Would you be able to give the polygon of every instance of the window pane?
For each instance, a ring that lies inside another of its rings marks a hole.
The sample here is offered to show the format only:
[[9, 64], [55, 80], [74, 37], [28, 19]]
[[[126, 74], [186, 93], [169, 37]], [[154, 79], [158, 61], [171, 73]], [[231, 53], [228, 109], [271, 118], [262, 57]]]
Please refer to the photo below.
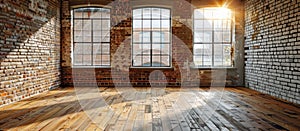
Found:
[[139, 19], [142, 18], [142, 9], [134, 9], [133, 12], [133, 19], [137, 19], [135, 18]]
[[100, 30], [93, 30], [93, 35], [96, 36], [101, 36], [102, 31]]
[[195, 31], [194, 34], [194, 42], [204, 42], [204, 33], [201, 31]]
[[142, 27], [142, 20], [133, 20], [133, 27], [134, 31], [136, 29], [141, 29]]
[[142, 57], [140, 56], [133, 56], [133, 66], [142, 66]]
[[230, 66], [231, 64], [231, 45], [230, 44], [226, 44], [226, 46], [224, 43], [223, 48], [223, 53], [224, 51], [223, 55], [224, 59], [223, 57], [224, 61], [224, 65], [226, 66]]
[[214, 65], [217, 66], [223, 65], [223, 48], [221, 44], [219, 45], [215, 45], [214, 52], [215, 52], [214, 57]]
[[161, 44], [152, 44], [152, 53], [155, 54], [160, 54], [161, 48], [162, 47], [164, 46]]
[[145, 66], [151, 66], [151, 64], [149, 63], [151, 63], [150, 59], [150, 55], [143, 55], [142, 58], [142, 65]]
[[134, 44], [132, 45], [133, 51], [132, 52], [134, 56], [138, 54], [141, 54], [142, 52], [142, 44]]
[[110, 50], [110, 45], [108, 44], [102, 44], [102, 54], [109, 54]]
[[231, 40], [231, 36], [230, 32], [219, 32], [221, 31], [217, 32], [217, 30], [214, 34], [214, 41], [217, 42], [230, 42]]
[[204, 18], [212, 18], [213, 13], [213, 9], [204, 9]]
[[218, 31], [220, 32], [215, 31], [214, 34], [214, 41], [217, 42], [222, 42], [223, 40], [223, 32]]
[[162, 32], [161, 37], [161, 41], [164, 42], [170, 42], [170, 33], [168, 32]]
[[202, 55], [203, 51], [204, 52], [203, 48], [203, 44], [194, 44], [194, 55], [198, 55], [196, 56]]
[[203, 19], [204, 16], [203, 11], [202, 9], [196, 9], [194, 12], [194, 18], [197, 19]]
[[101, 40], [103, 42], [109, 42], [110, 40], [110, 32], [108, 31], [102, 31], [102, 35]]
[[223, 31], [230, 31], [231, 29], [231, 20], [223, 20], [223, 26], [222, 24], [223, 28]]
[[151, 44], [142, 44], [142, 50], [143, 54], [150, 54]]
[[204, 20], [195, 20], [194, 23], [194, 28], [195, 30], [199, 29], [203, 29], [204, 27]]
[[101, 8], [94, 8], [91, 13], [91, 18], [101, 18]]
[[101, 30], [93, 30], [93, 42], [101, 42]]
[[[93, 64], [93, 65], [97, 66], [101, 65], [101, 59], [97, 60], [98, 59], [94, 59]], [[98, 57], [97, 56], [97, 58], [98, 58]]]
[[200, 63], [200, 65], [206, 65], [206, 66], [211, 64], [212, 58], [212, 45], [210, 44], [195, 44], [194, 47], [194, 58], [197, 58], [196, 62], [195, 63], [195, 64]]
[[85, 8], [82, 13], [83, 14], [83, 18], [90, 18], [91, 14], [91, 9]]
[[194, 56], [193, 61], [194, 59], [194, 63], [197, 67], [197, 65], [203, 65], [203, 57], [201, 56]]
[[229, 32], [223, 32], [223, 42], [231, 42], [231, 33]]
[[110, 65], [110, 61], [102, 61], [102, 65], [105, 66], [109, 66]]
[[150, 30], [151, 24], [151, 20], [145, 20], [141, 21], [143, 22], [143, 27], [144, 31], [149, 30]]
[[83, 61], [83, 65], [91, 65], [92, 64], [92, 60], [91, 55], [82, 55], [83, 59], [82, 57]]
[[169, 19], [170, 17], [170, 10], [168, 9], [161, 9], [162, 18], [165, 19]]
[[161, 23], [161, 27], [164, 29], [169, 29], [170, 27], [170, 20], [162, 20]]
[[140, 32], [133, 32], [133, 38], [132, 36], [133, 42], [141, 42], [142, 41], [141, 37], [142, 39], [142, 33]]
[[109, 36], [110, 36], [110, 30], [102, 30], [102, 35]]
[[99, 36], [93, 35], [93, 42], [101, 42], [102, 39], [101, 36]]
[[170, 53], [170, 44], [162, 44], [161, 49], [161, 54], [165, 54], [169, 55]]
[[110, 18], [110, 9], [108, 9], [102, 8], [102, 18]]
[[110, 58], [110, 55], [102, 55], [102, 61], [105, 62], [103, 61], [108, 62], [109, 62]]
[[152, 66], [162, 66], [160, 65], [161, 61], [161, 57], [159, 55], [157, 56], [153, 56], [152, 59]]
[[142, 38], [143, 42], [150, 42], [150, 32], [142, 32], [142, 36], [143, 40]]
[[110, 36], [110, 31], [108, 30], [102, 30], [102, 35], [106, 36]]
[[161, 42], [161, 37], [163, 37], [162, 34], [162, 32], [152, 32], [152, 42]]
[[212, 32], [210, 31], [204, 31], [204, 42], [212, 42]]
[[73, 27], [74, 25], [74, 30], [82, 30], [82, 25], [83, 27], [82, 22], [81, 20], [74, 20], [74, 24]]
[[74, 54], [74, 59], [73, 57], [74, 61], [73, 59], [74, 65], [81, 65], [83, 61], [82, 60], [82, 55], [80, 54]]
[[[93, 55], [100, 55], [101, 53], [102, 47], [101, 49], [101, 44], [93, 44]], [[98, 57], [97, 59], [99, 59]]]
[[144, 8], [143, 11], [143, 18], [151, 18], [151, 8]]
[[159, 8], [152, 8], [152, 18], [155, 19], [160, 19], [160, 13], [161, 13]]
[[83, 20], [83, 25], [82, 29], [85, 30], [91, 30], [91, 21], [89, 20]]
[[110, 21], [108, 20], [102, 20], [101, 26], [102, 24], [102, 30], [109, 30], [110, 28]]
[[222, 30], [223, 28], [223, 21], [221, 20], [214, 20], [214, 29], [217, 30]]
[[212, 24], [212, 20], [209, 20], [207, 19], [203, 21], [204, 23], [204, 29], [208, 30], [212, 30], [213, 29], [212, 26], [213, 28]]
[[159, 20], [152, 20], [152, 29], [155, 30], [160, 30], [161, 26], [161, 21]]
[[83, 54], [91, 54], [92, 50], [92, 48], [91, 44], [83, 44], [82, 48], [83, 52]]
[[219, 44], [215, 45], [215, 47], [214, 51], [215, 51], [214, 57], [214, 61], [216, 66], [226, 66], [231, 65], [231, 45], [229, 44]]
[[82, 18], [82, 12], [79, 10], [74, 10], [74, 18]]
[[163, 65], [161, 66], [170, 66], [170, 56], [162, 56], [161, 59], [161, 61]]
[[82, 36], [83, 32], [81, 31], [76, 31], [78, 30], [74, 31], [73, 37], [74, 35], [75, 39], [74, 37], [75, 42], [82, 42]]
[[74, 45], [73, 52], [75, 54], [83, 54], [82, 48], [83, 44], [79, 43], [75, 43]]

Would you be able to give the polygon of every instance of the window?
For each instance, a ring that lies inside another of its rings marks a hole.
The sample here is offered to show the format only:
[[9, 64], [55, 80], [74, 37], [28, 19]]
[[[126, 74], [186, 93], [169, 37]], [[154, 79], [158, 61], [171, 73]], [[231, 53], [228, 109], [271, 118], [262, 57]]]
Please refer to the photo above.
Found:
[[92, 8], [78, 8], [73, 10], [73, 16], [72, 14], [73, 22], [73, 60], [73, 66], [110, 66], [110, 9], [102, 8]]
[[133, 25], [132, 29], [133, 33], [132, 40], [132, 65], [135, 67], [171, 67], [171, 49], [170, 51], [171, 45], [170, 36], [171, 28], [170, 30], [171, 23], [170, 10], [163, 8], [141, 8], [133, 10]]
[[231, 57], [232, 51], [232, 25], [233, 21], [232, 18], [232, 14], [230, 10], [225, 8], [203, 8], [194, 10], [194, 44], [193, 57], [195, 65], [199, 67], [223, 67], [232, 66], [232, 55]]

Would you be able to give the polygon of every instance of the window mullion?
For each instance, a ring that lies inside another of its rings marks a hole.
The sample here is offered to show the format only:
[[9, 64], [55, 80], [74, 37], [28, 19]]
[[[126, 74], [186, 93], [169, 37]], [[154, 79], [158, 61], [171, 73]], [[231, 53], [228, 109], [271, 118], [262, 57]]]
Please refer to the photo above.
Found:
[[152, 32], [153, 34], [152, 24], [153, 20], [152, 22], [152, 10], [150, 7], [150, 65], [152, 68], [153, 64], [152, 62], [153, 58], [152, 59], [153, 55], [152, 52], [153, 54], [153, 49], [152, 47], [153, 45], [152, 46], [153, 42], [152, 44], [153, 40], [152, 41], [153, 37], [152, 39], [153, 35]]
[[93, 39], [93, 19], [89, 20], [91, 21], [91, 65], [94, 65], [94, 60], [93, 62], [94, 56], [94, 51], [93, 53], [94, 48], [93, 44], [94, 46]]
[[214, 40], [214, 36], [215, 38], [214, 33], [215, 33], [214, 30], [214, 19], [212, 19], [212, 66], [215, 66], [214, 55], [215, 57], [214, 45], [215, 47], [214, 43], [215, 45]]

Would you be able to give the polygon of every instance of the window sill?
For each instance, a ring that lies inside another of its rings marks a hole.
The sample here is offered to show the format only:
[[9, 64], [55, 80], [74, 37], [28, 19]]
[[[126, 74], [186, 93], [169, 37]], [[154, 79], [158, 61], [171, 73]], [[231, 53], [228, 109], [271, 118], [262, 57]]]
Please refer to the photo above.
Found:
[[175, 68], [171, 67], [130, 67], [130, 69], [148, 69], [152, 70], [150, 69], [157, 70], [164, 70], [164, 69], [168, 70], [172, 70]]
[[111, 66], [72, 66], [72, 68], [96, 68], [107, 69], [111, 69]]
[[238, 69], [235, 67], [198, 67], [192, 66], [189, 68], [193, 69], [206, 70], [220, 69]]

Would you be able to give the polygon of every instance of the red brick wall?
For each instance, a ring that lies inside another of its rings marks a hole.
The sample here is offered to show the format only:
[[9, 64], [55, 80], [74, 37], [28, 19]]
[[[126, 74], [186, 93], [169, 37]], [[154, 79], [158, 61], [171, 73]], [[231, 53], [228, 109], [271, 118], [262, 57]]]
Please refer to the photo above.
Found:
[[[114, 86], [114, 84], [119, 84], [126, 83], [126, 81], [130, 81], [133, 86], [150, 86], [149, 81], [149, 74], [155, 70], [161, 70], [164, 74], [168, 82], [167, 86], [180, 86], [182, 81], [185, 77], [187, 71], [190, 70], [194, 72], [190, 77], [200, 79], [200, 85], [205, 86], [210, 86], [212, 79], [211, 72], [217, 72], [217, 69], [180, 69], [187, 61], [192, 62], [192, 55], [186, 52], [193, 52], [193, 48], [192, 41], [193, 43], [192, 23], [192, 8], [191, 3], [193, 3], [195, 7], [204, 6], [202, 2], [184, 1], [170, 1], [168, 2], [162, 1], [162, 6], [172, 7], [172, 59], [172, 68], [168, 69], [144, 69], [130, 68], [131, 60], [130, 62], [131, 56], [130, 57], [131, 48], [130, 44], [131, 38], [131, 17], [132, 3], [127, 0], [124, 0], [120, 2], [114, 2], [111, 8], [111, 20], [112, 24], [111, 35], [111, 58], [113, 68], [116, 63], [115, 62], [120, 62], [124, 64], [128, 71], [120, 71], [115, 74], [111, 74], [111, 68], [98, 68], [94, 69], [84, 68], [72, 68], [71, 57], [71, 25], [70, 21], [71, 15], [70, 10], [72, 6], [78, 6], [76, 2], [65, 0], [63, 0], [62, 5], [62, 50], [62, 86], [73, 86], [73, 82], [72, 75], [79, 79], [75, 81], [83, 85], [90, 85], [94, 78], [95, 80], [96, 78], [98, 86]], [[227, 72], [226, 85], [231, 86], [242, 86], [244, 82], [243, 81], [244, 67], [243, 46], [244, 42], [243, 37], [243, 7], [241, 3], [237, 2], [233, 2], [230, 8], [235, 9], [236, 19], [236, 46], [234, 60], [235, 58], [235, 68], [228, 69]], [[203, 2], [208, 6], [215, 6], [221, 3]], [[101, 5], [102, 3], [95, 1], [91, 1], [91, 4], [96, 4]], [[121, 80], [116, 83], [114, 83], [112, 79], [116, 79]], [[95, 72], [95, 76], [93, 76], [88, 72]], [[155, 3], [159, 6], [159, 1]], [[115, 56], [115, 52], [120, 55]], [[185, 81], [189, 84], [189, 79]], [[123, 50], [119, 50], [122, 46]], [[85, 4], [81, 2], [80, 4]]]
[[60, 2], [57, 0], [0, 0], [0, 106], [6, 104], [23, 99], [42, 92], [46, 91], [50, 88], [57, 88], [60, 84], [60, 9]]

